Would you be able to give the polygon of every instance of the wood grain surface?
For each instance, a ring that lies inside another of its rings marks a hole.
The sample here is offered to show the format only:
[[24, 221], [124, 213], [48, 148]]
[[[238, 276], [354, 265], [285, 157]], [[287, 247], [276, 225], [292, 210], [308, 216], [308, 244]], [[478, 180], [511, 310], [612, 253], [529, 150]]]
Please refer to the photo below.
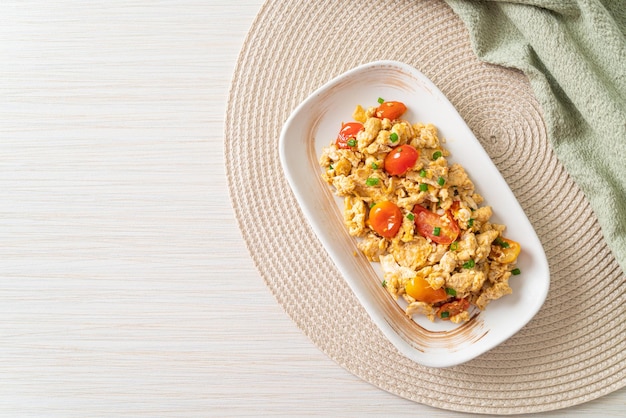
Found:
[[[223, 119], [230, 80], [244, 38], [262, 4], [260, 0], [221, 2], [186, 0], [81, 2], [77, 1], [0, 1], [0, 321], [0, 417], [210, 416], [405, 416], [462, 417], [471, 415], [440, 410], [411, 402], [373, 387], [332, 362], [299, 331], [272, 297], [250, 260], [231, 209], [223, 164]], [[542, 415], [553, 417], [625, 416], [626, 391], [622, 390], [583, 405]]]

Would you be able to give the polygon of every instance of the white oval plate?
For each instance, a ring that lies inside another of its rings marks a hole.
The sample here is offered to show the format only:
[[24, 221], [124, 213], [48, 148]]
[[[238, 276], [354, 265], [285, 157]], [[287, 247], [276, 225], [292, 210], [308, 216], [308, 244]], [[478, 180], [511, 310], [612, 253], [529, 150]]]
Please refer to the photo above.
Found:
[[[542, 246], [530, 222], [505, 181], [483, 148], [452, 105], [433, 83], [417, 70], [403, 63], [392, 61], [377, 61], [355, 68], [334, 79], [316, 91], [296, 108], [283, 127], [279, 143], [280, 159], [288, 181], [304, 214], [332, 259], [372, 319], [394, 346], [407, 357], [422, 365], [433, 367], [448, 367], [468, 361], [486, 352], [509, 338], [530, 321], [544, 303], [549, 287], [549, 268]], [[364, 108], [376, 105], [377, 97], [404, 102], [409, 109], [403, 117], [412, 122], [432, 123], [438, 128], [440, 137], [446, 140], [445, 146], [451, 153], [449, 160], [462, 165], [485, 200], [484, 204], [492, 206], [494, 214], [491, 221], [507, 225], [506, 236], [520, 243], [522, 248], [517, 264], [521, 271], [520, 275], [512, 276], [509, 283], [514, 292], [490, 303], [487, 308], [465, 323], [457, 325], [447, 321], [432, 322], [418, 315], [411, 319], [404, 314], [402, 302], [396, 302], [381, 285], [382, 273], [377, 263], [369, 263], [356, 247], [356, 239], [349, 235], [343, 223], [343, 200], [333, 195], [330, 186], [321, 180], [318, 159], [324, 146], [328, 146], [336, 137], [342, 122], [351, 121], [354, 108], [360, 103]]]

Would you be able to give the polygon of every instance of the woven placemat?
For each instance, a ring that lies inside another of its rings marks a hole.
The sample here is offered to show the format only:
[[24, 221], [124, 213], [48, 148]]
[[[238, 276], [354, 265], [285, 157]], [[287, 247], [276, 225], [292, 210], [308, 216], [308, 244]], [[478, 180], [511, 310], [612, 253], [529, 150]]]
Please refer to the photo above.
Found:
[[[626, 293], [619, 291], [626, 278], [605, 243], [595, 217], [587, 201], [553, 154], [547, 139], [541, 111], [524, 76], [518, 72], [480, 63], [472, 52], [465, 26], [443, 1], [344, 1], [288, 2], [269, 0], [262, 8], [245, 41], [233, 77], [225, 123], [225, 159], [228, 182], [235, 214], [252, 258], [272, 294], [300, 329], [333, 360], [364, 380], [401, 397], [444, 409], [478, 413], [513, 414], [553, 410], [589, 401], [626, 385]], [[429, 369], [406, 359], [389, 343], [368, 316], [305, 221], [283, 174], [277, 147], [282, 125], [297, 105], [324, 83], [354, 66], [381, 59], [399, 60], [415, 67], [432, 80], [457, 108], [504, 176], [534, 226], [547, 253], [551, 271], [551, 288], [547, 301], [535, 319], [508, 341], [474, 360], [450, 369]]]

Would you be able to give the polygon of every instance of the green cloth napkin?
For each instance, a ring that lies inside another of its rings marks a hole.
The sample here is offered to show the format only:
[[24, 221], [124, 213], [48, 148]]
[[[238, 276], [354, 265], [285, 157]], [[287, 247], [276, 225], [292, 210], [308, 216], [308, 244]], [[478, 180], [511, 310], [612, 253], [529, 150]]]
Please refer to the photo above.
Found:
[[587, 197], [599, 221], [604, 237], [621, 267], [626, 273], [626, 0], [592, 0], [549, 1], [531, 0], [504, 0], [480, 1], [446, 0], [468, 27], [473, 48], [479, 59], [490, 63], [519, 69], [525, 73], [542, 108], [549, 139], [557, 157]]

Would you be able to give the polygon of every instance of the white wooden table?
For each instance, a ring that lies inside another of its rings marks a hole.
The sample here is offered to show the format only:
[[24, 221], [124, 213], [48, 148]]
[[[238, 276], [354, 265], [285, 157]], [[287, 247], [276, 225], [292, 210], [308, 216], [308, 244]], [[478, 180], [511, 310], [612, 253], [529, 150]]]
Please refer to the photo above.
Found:
[[[378, 389], [345, 371], [316, 348], [294, 325], [271, 296], [249, 258], [231, 210], [223, 164], [223, 114], [232, 71], [245, 35], [261, 5], [261, 0], [221, 2], [190, 0], [84, 2], [80, 1], [1, 0], [0, 11], [0, 417], [195, 416], [419, 416], [425, 414], [436, 417], [465, 416], [410, 402]], [[571, 409], [543, 415], [553, 417], [626, 416], [626, 390]]]

